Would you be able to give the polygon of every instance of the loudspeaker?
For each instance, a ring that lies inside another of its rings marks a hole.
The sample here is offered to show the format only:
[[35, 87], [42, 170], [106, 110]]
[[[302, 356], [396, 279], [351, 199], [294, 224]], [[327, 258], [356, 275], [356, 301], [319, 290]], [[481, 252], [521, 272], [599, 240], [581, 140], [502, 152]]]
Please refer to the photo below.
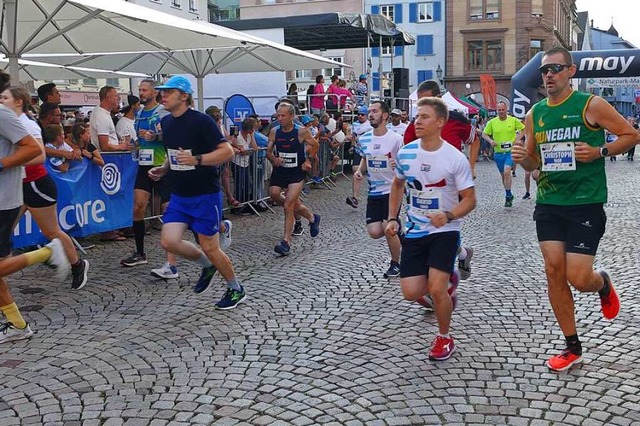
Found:
[[394, 85], [393, 89], [393, 93], [394, 97], [400, 97], [400, 91], [402, 90], [409, 91], [409, 69], [405, 68], [393, 68], [393, 73], [394, 77], [393, 84]]

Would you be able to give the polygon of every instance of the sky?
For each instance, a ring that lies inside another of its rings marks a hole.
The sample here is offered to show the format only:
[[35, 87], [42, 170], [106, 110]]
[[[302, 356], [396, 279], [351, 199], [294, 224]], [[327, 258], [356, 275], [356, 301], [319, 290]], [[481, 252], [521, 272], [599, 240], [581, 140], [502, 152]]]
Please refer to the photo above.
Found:
[[577, 12], [589, 11], [589, 20], [593, 19], [595, 28], [605, 30], [609, 29], [612, 22], [618, 32], [620, 37], [630, 42], [639, 49], [640, 47], [640, 31], [638, 31], [638, 24], [640, 16], [640, 0], [576, 0]]

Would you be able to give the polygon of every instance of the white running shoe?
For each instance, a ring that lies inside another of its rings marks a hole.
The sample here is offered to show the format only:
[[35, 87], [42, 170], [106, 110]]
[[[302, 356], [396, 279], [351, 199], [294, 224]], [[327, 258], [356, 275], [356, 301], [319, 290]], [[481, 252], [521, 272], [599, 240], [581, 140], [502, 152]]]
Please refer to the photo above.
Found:
[[180, 277], [176, 266], [172, 265], [167, 261], [161, 268], [153, 269], [151, 271], [151, 275], [163, 279], [174, 279]]
[[60, 281], [64, 281], [69, 276], [71, 268], [69, 261], [65, 253], [64, 248], [60, 239], [56, 238], [49, 243], [45, 246], [52, 250], [52, 252], [46, 263], [52, 266], [56, 269], [56, 278]]
[[232, 240], [231, 235], [232, 228], [233, 226], [231, 221], [229, 220], [224, 220], [223, 223], [225, 224], [226, 230], [225, 232], [220, 232], [220, 236], [219, 238], [220, 242], [220, 246], [222, 250], [225, 250], [229, 248], [231, 244]]
[[24, 329], [19, 329], [15, 327], [12, 323], [7, 322], [7, 323], [0, 325], [0, 343], [4, 343], [14, 341], [26, 339], [30, 338], [33, 334], [33, 332], [30, 328], [28, 323]]

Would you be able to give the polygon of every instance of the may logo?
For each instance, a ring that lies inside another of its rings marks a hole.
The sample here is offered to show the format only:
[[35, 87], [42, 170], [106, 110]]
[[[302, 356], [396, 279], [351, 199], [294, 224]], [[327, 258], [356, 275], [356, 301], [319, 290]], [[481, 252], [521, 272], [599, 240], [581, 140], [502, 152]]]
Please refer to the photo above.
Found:
[[113, 163], [106, 163], [102, 169], [102, 173], [100, 186], [104, 193], [108, 195], [113, 195], [119, 192], [121, 185], [121, 174], [117, 166]]

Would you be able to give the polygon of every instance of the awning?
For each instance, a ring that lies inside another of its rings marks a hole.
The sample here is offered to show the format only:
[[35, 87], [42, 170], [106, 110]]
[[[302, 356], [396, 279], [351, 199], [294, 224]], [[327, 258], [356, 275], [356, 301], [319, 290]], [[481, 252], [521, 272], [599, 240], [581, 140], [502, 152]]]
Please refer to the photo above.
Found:
[[471, 105], [479, 109], [479, 115], [482, 117], [487, 117], [488, 113], [485, 107], [481, 105], [473, 99], [465, 96], [460, 96], [460, 99]]
[[413, 36], [383, 16], [375, 14], [341, 13], [327, 13], [323, 14], [293, 16], [270, 18], [247, 19], [219, 22], [217, 24], [240, 31], [275, 28], [284, 28], [284, 44], [302, 50], [315, 50], [378, 47], [382, 41], [382, 46], [391, 46], [412, 45], [416, 43]]
[[478, 114], [479, 112], [479, 108], [465, 101], [459, 97], [457, 97], [454, 93], [450, 92], [447, 92], [451, 94], [454, 99], [463, 105], [468, 109], [468, 114], [472, 115], [474, 114]]

